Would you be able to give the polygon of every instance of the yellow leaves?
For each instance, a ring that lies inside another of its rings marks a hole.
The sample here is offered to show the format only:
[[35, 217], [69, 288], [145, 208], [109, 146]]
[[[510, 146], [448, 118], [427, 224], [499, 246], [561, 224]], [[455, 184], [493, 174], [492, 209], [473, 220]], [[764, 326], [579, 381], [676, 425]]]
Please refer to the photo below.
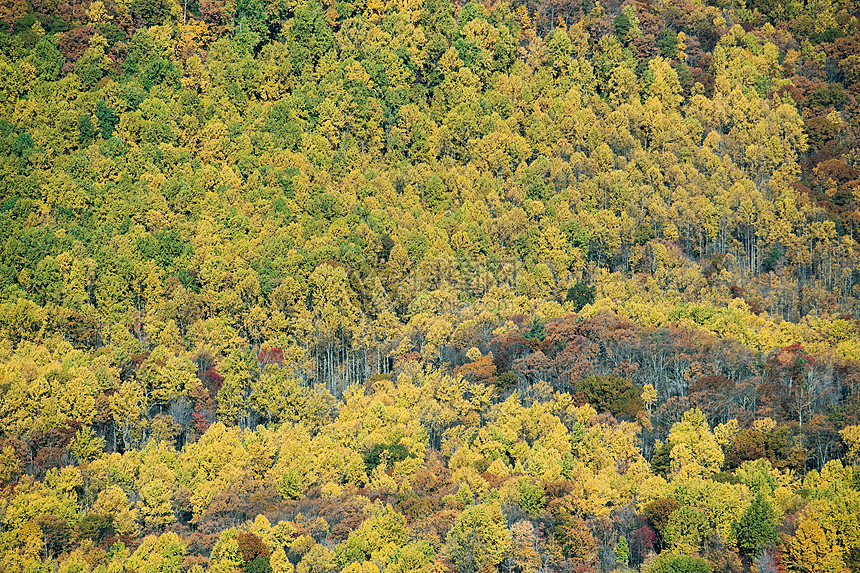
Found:
[[322, 497], [330, 499], [334, 499], [340, 496], [343, 490], [338, 485], [333, 482], [329, 481], [322, 486], [320, 490]]
[[46, 199], [50, 205], [63, 208], [79, 211], [85, 207], [87, 203], [87, 193], [78, 185], [64, 172], [57, 172], [52, 175], [47, 191], [47, 195]]
[[732, 419], [725, 423], [717, 425], [714, 429], [714, 436], [717, 442], [725, 449], [730, 448], [734, 442], [734, 439], [739, 430], [737, 419]]
[[125, 565], [130, 570], [134, 570], [140, 573], [159, 573], [178, 570], [185, 552], [185, 546], [181, 538], [175, 532], [165, 532], [159, 536], [149, 535], [144, 538], [143, 542], [129, 558]]
[[23, 469], [23, 465], [16, 454], [15, 450], [10, 446], [3, 446], [0, 450], [0, 485], [4, 486], [17, 480], [20, 476]]
[[572, 471], [573, 491], [563, 498], [563, 506], [565, 510], [572, 514], [581, 516], [585, 518], [605, 515], [609, 513], [616, 500], [616, 496], [611, 487], [608, 473], [595, 474], [587, 466], [579, 465]]
[[296, 573], [314, 573], [331, 570], [334, 564], [333, 559], [332, 552], [323, 546], [319, 545], [314, 545], [304, 556], [296, 568]]
[[[187, 54], [191, 54], [188, 60], [195, 57], [210, 43], [215, 39], [215, 34], [210, 28], [209, 23], [201, 20], [192, 20], [186, 23], [178, 24], [179, 35], [176, 39], [176, 51], [181, 57]], [[199, 59], [196, 65], [199, 65]], [[194, 87], [202, 87], [198, 85]]]
[[[442, 56], [439, 61], [438, 68], [444, 79], [440, 87], [440, 94], [444, 99], [445, 107], [451, 109], [458, 105], [476, 101], [482, 88], [481, 78], [463, 64], [459, 57], [456, 49], [451, 46]], [[434, 102], [434, 107], [443, 103], [444, 102]]]
[[379, 567], [375, 563], [368, 561], [363, 562], [354, 562], [346, 566], [342, 571], [342, 573], [380, 573]]
[[506, 526], [505, 519], [498, 504], [482, 504], [467, 508], [456, 520], [447, 537], [445, 553], [461, 569], [483, 570], [498, 565], [511, 548], [511, 535]]
[[450, 46], [443, 54], [438, 63], [438, 71], [444, 76], [452, 74], [461, 68], [463, 64], [459, 57], [456, 49]]
[[309, 278], [309, 287], [314, 313], [327, 331], [332, 331], [338, 327], [348, 328], [357, 320], [357, 313], [350, 297], [351, 293], [347, 281], [345, 269], [341, 266], [332, 266], [328, 264], [319, 264]]
[[187, 59], [185, 63], [185, 74], [181, 81], [186, 89], [197, 91], [202, 90], [208, 83], [208, 75], [198, 55], [194, 54]]
[[[348, 391], [337, 420], [327, 428], [340, 447], [344, 447], [360, 452], [367, 451], [377, 444], [399, 444], [407, 448], [411, 454], [422, 459], [426, 448], [426, 437], [415, 414], [414, 409], [422, 399], [421, 391], [405, 373], [396, 383], [383, 379], [376, 380], [372, 386], [372, 393], [368, 395], [362, 391]], [[322, 435], [313, 441], [323, 445]], [[336, 454], [343, 458], [346, 454]], [[403, 471], [409, 471], [403, 465]]]
[[496, 458], [487, 468], [487, 473], [502, 478], [507, 477], [511, 474], [511, 469], [509, 465], [500, 458]]
[[648, 383], [643, 386], [643, 391], [640, 396], [646, 408], [650, 415], [651, 410], [653, 406], [657, 399], [657, 392], [652, 384]]
[[334, 435], [324, 433], [320, 433], [312, 440], [309, 452], [308, 470], [305, 474], [305, 479], [310, 483], [320, 484], [333, 479], [340, 481], [346, 473], [346, 465], [357, 455], [354, 451], [337, 443]]
[[673, 445], [671, 453], [671, 463], [673, 472], [677, 478], [683, 481], [699, 476], [705, 477], [720, 470], [724, 459], [724, 454], [713, 434], [709, 431], [704, 414], [699, 409], [692, 409], [685, 413], [681, 421], [673, 425], [668, 439]]
[[340, 109], [330, 100], [326, 98], [317, 108], [319, 119], [317, 130], [335, 147], [339, 145], [341, 140], [342, 131], [345, 125], [345, 119]]
[[113, 19], [106, 9], [103, 2], [96, 0], [90, 4], [89, 8], [86, 11], [87, 17], [90, 23], [95, 25], [107, 22]]
[[44, 514], [52, 514], [67, 520], [71, 523], [75, 523], [78, 518], [77, 509], [78, 501], [74, 493], [75, 482], [81, 479], [80, 472], [73, 468], [69, 468], [64, 472], [59, 472], [55, 469], [51, 470], [50, 479], [56, 484], [56, 488], [49, 487], [47, 483], [35, 482], [28, 476], [23, 477], [15, 489], [15, 494], [9, 501], [5, 508], [5, 514], [2, 520], [6, 531], [12, 531], [22, 528], [27, 527], [29, 523], [34, 523], [37, 517]]
[[75, 467], [67, 466], [61, 469], [53, 468], [49, 470], [45, 478], [46, 484], [52, 489], [59, 494], [76, 500], [77, 496], [76, 489], [83, 485], [83, 479], [80, 470]]
[[33, 65], [28, 62], [22, 62], [20, 65], [20, 71], [26, 87], [29, 90], [36, 79], [38, 74], [37, 70]]
[[476, 18], [468, 22], [463, 28], [462, 33], [464, 37], [477, 41], [483, 50], [493, 51], [500, 38], [500, 34], [499, 29], [491, 25], [484, 18]]
[[223, 148], [221, 139], [227, 135], [227, 130], [223, 123], [219, 122], [210, 122], [202, 130], [201, 138], [203, 145], [200, 155], [202, 160], [208, 162], [221, 163], [225, 157], [225, 153]]
[[497, 116], [495, 118], [496, 131], [488, 134], [476, 142], [474, 155], [476, 164], [479, 168], [488, 170], [498, 176], [509, 176], [517, 169], [521, 162], [531, 154], [531, 147], [526, 139], [514, 130]]
[[279, 546], [275, 549], [270, 557], [270, 563], [273, 573], [294, 573], [294, 567], [287, 557], [283, 548]]
[[235, 427], [229, 427], [220, 422], [215, 422], [200, 439], [185, 450], [185, 457], [196, 465], [199, 473], [199, 478], [210, 480], [217, 480], [220, 476], [225, 478], [234, 472], [229, 467], [245, 467], [249, 456], [242, 444], [240, 431]]
[[19, 563], [33, 565], [40, 560], [43, 545], [42, 541], [43, 533], [35, 521], [31, 520], [16, 531], [17, 551], [16, 559]]
[[172, 353], [165, 346], [157, 346], [141, 368], [141, 380], [146, 384], [150, 404], [165, 403], [180, 394], [187, 394], [198, 382], [196, 375], [196, 368], [184, 352], [178, 355]]
[[680, 91], [680, 85], [677, 74], [667, 61], [660, 57], [649, 60], [649, 69], [653, 75], [654, 80], [650, 85], [650, 95], [657, 98], [667, 111], [677, 108], [681, 100]]
[[835, 550], [833, 541], [818, 522], [810, 519], [802, 519], [796, 530], [795, 535], [787, 540], [783, 559], [785, 564], [796, 570], [804, 571], [815, 571], [823, 573], [835, 573], [843, 569], [844, 565], [839, 551]]
[[318, 473], [314, 465], [313, 450], [311, 444], [311, 440], [304, 427], [284, 425], [279, 430], [276, 436], [276, 440], [280, 446], [277, 461], [268, 474], [268, 479], [279, 480], [285, 480], [284, 476], [289, 474], [289, 479], [281, 489], [285, 491], [289, 489], [294, 490], [299, 494], [303, 493], [305, 488], [314, 484], [317, 480]]
[[843, 563], [832, 550], [832, 545], [827, 535], [818, 523], [812, 521], [804, 520], [797, 529], [795, 536], [787, 542], [785, 562], [800, 570], [815, 570], [824, 573], [839, 571], [843, 570]]
[[351, 61], [344, 66], [344, 81], [349, 82], [356, 82], [366, 86], [372, 89], [373, 83], [365, 68], [358, 61]]
[[270, 521], [263, 514], [258, 514], [254, 519], [241, 528], [242, 531], [253, 534], [260, 538], [267, 546], [271, 550], [280, 545], [281, 544], [272, 537], [272, 526]]
[[[781, 485], [774, 490], [774, 507], [779, 515], [784, 515], [794, 510], [805, 502], [802, 497], [794, 492], [794, 488], [788, 485]], [[784, 474], [781, 477], [783, 482], [790, 482], [789, 476]]]
[[138, 532], [138, 509], [132, 507], [127, 495], [118, 485], [113, 485], [101, 491], [93, 507], [93, 511], [98, 514], [111, 516], [113, 519], [114, 528], [118, 535], [124, 535], [135, 536]]
[[562, 476], [562, 455], [558, 450], [546, 448], [541, 443], [536, 443], [533, 447], [527, 459], [526, 471], [528, 474], [538, 478], [545, 482], [550, 482], [559, 480]]
[[613, 428], [606, 427], [602, 429], [602, 439], [610, 455], [616, 464], [633, 462], [642, 458], [638, 451], [639, 433], [639, 425], [632, 422], [622, 422]]
[[844, 428], [839, 432], [843, 441], [848, 448], [846, 459], [850, 460], [856, 467], [858, 454], [860, 451], [860, 425], [851, 425]]
[[560, 456], [570, 451], [570, 440], [567, 429], [561, 422], [557, 416], [545, 412], [540, 418], [536, 427], [538, 438], [536, 443], [547, 449], [552, 450]]
[[111, 412], [115, 423], [120, 430], [124, 444], [128, 447], [134, 447], [142, 437], [142, 430], [144, 425], [141, 419], [145, 411], [146, 401], [142, 387], [132, 379], [123, 383], [117, 392], [110, 397]]
[[541, 558], [537, 551], [537, 533], [532, 523], [526, 520], [522, 520], [515, 523], [511, 526], [513, 560], [523, 573], [533, 573], [539, 570], [541, 563]]
[[156, 479], [143, 484], [140, 489], [141, 500], [136, 504], [147, 528], [162, 528], [174, 522], [174, 518], [170, 500], [172, 491], [170, 486], [160, 479]]
[[15, 66], [7, 62], [5, 57], [0, 60], [0, 94], [4, 95], [6, 100], [14, 101], [22, 94], [26, 91], [26, 86], [25, 79], [21, 71], [19, 66]]

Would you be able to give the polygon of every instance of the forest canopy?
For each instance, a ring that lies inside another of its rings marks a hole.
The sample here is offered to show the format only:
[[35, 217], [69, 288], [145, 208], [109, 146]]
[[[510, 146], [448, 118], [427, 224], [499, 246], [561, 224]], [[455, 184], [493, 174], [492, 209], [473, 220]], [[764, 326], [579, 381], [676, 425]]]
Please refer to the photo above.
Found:
[[860, 150], [860, 14], [853, 0], [488, 1], [412, 0], [10, 0], [0, 4], [0, 570], [12, 573], [340, 572], [476, 571], [860, 572]]

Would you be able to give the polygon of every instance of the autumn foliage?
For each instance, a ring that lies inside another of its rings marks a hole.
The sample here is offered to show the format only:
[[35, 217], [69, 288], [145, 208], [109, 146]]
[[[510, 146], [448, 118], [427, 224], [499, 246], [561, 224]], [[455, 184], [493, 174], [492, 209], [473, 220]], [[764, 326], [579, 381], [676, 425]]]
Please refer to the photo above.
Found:
[[860, 570], [860, 269], [860, 153], [860, 12], [848, 1], [567, 2], [160, 0], [11, 0], [0, 3], [0, 572], [302, 573], [628, 571], [782, 571], [838, 573]]

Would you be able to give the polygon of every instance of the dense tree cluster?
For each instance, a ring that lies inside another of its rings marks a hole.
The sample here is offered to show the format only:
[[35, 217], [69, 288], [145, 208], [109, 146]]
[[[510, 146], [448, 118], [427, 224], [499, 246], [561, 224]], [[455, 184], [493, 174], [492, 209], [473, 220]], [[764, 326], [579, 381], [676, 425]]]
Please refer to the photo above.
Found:
[[783, 1], [533, 2], [210, 0], [11, 0], [0, 4], [0, 571], [19, 572], [149, 572], [616, 571], [860, 571], [860, 247], [860, 121], [860, 29], [856, 4], [846, 0]]
[[[854, 464], [860, 425], [847, 426], [833, 447], [849, 446], [844, 464], [832, 459], [816, 470], [814, 451], [806, 472], [795, 471], [815, 430], [762, 417], [740, 424], [737, 417], [711, 427], [703, 411], [694, 407], [680, 414], [665, 435], [669, 462], [662, 468], [656, 453], [650, 465], [642, 453], [666, 415], [644, 416], [645, 391], [634, 419], [618, 419], [589, 405], [579, 393], [556, 391], [545, 381], [500, 398], [498, 388], [407, 361], [395, 380], [382, 375], [350, 388], [340, 402], [297, 389], [285, 407], [302, 414], [293, 420], [244, 430], [219, 421], [177, 448], [182, 430], [170, 415], [156, 416], [139, 448], [116, 452], [99, 435], [101, 427], [69, 423], [62, 431], [34, 432], [27, 442], [8, 437], [3, 443], [2, 566], [4, 571], [258, 571], [349, 571], [620, 570], [642, 566], [647, 571], [741, 571], [750, 566], [838, 572], [855, 566], [860, 536], [860, 498]], [[743, 431], [760, 433], [779, 452], [749, 453], [739, 439]], [[736, 466], [727, 462], [733, 455], [742, 459]]]

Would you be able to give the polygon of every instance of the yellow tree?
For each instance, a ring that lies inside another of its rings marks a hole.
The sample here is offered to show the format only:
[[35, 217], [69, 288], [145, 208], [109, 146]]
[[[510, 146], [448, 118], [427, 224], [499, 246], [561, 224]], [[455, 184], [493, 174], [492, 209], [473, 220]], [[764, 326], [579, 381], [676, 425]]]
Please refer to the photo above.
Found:
[[218, 393], [218, 414], [227, 422], [238, 425], [242, 429], [247, 428], [251, 421], [252, 410], [249, 400], [252, 390], [252, 385], [260, 376], [258, 361], [251, 349], [235, 350], [227, 359], [222, 367], [224, 378], [221, 388]]
[[460, 571], [476, 573], [499, 565], [511, 549], [511, 534], [507, 527], [505, 518], [498, 504], [481, 504], [468, 507], [457, 518], [447, 536], [445, 546], [445, 555], [455, 563]]
[[152, 535], [145, 537], [142, 544], [129, 558], [124, 566], [139, 573], [179, 573], [185, 552], [185, 546], [180, 537], [175, 532], [166, 532], [159, 536]]
[[142, 439], [146, 421], [141, 418], [146, 414], [146, 401], [142, 386], [134, 380], [128, 380], [122, 384], [117, 392], [110, 397], [110, 406], [115, 428], [120, 432], [120, 436], [125, 447], [130, 448], [136, 447]]
[[724, 461], [724, 454], [719, 444], [709, 428], [704, 414], [699, 410], [695, 408], [684, 413], [681, 421], [674, 424], [670, 431], [669, 441], [672, 445], [671, 455], [671, 467], [674, 475], [683, 480], [697, 476], [706, 477], [719, 471]]

